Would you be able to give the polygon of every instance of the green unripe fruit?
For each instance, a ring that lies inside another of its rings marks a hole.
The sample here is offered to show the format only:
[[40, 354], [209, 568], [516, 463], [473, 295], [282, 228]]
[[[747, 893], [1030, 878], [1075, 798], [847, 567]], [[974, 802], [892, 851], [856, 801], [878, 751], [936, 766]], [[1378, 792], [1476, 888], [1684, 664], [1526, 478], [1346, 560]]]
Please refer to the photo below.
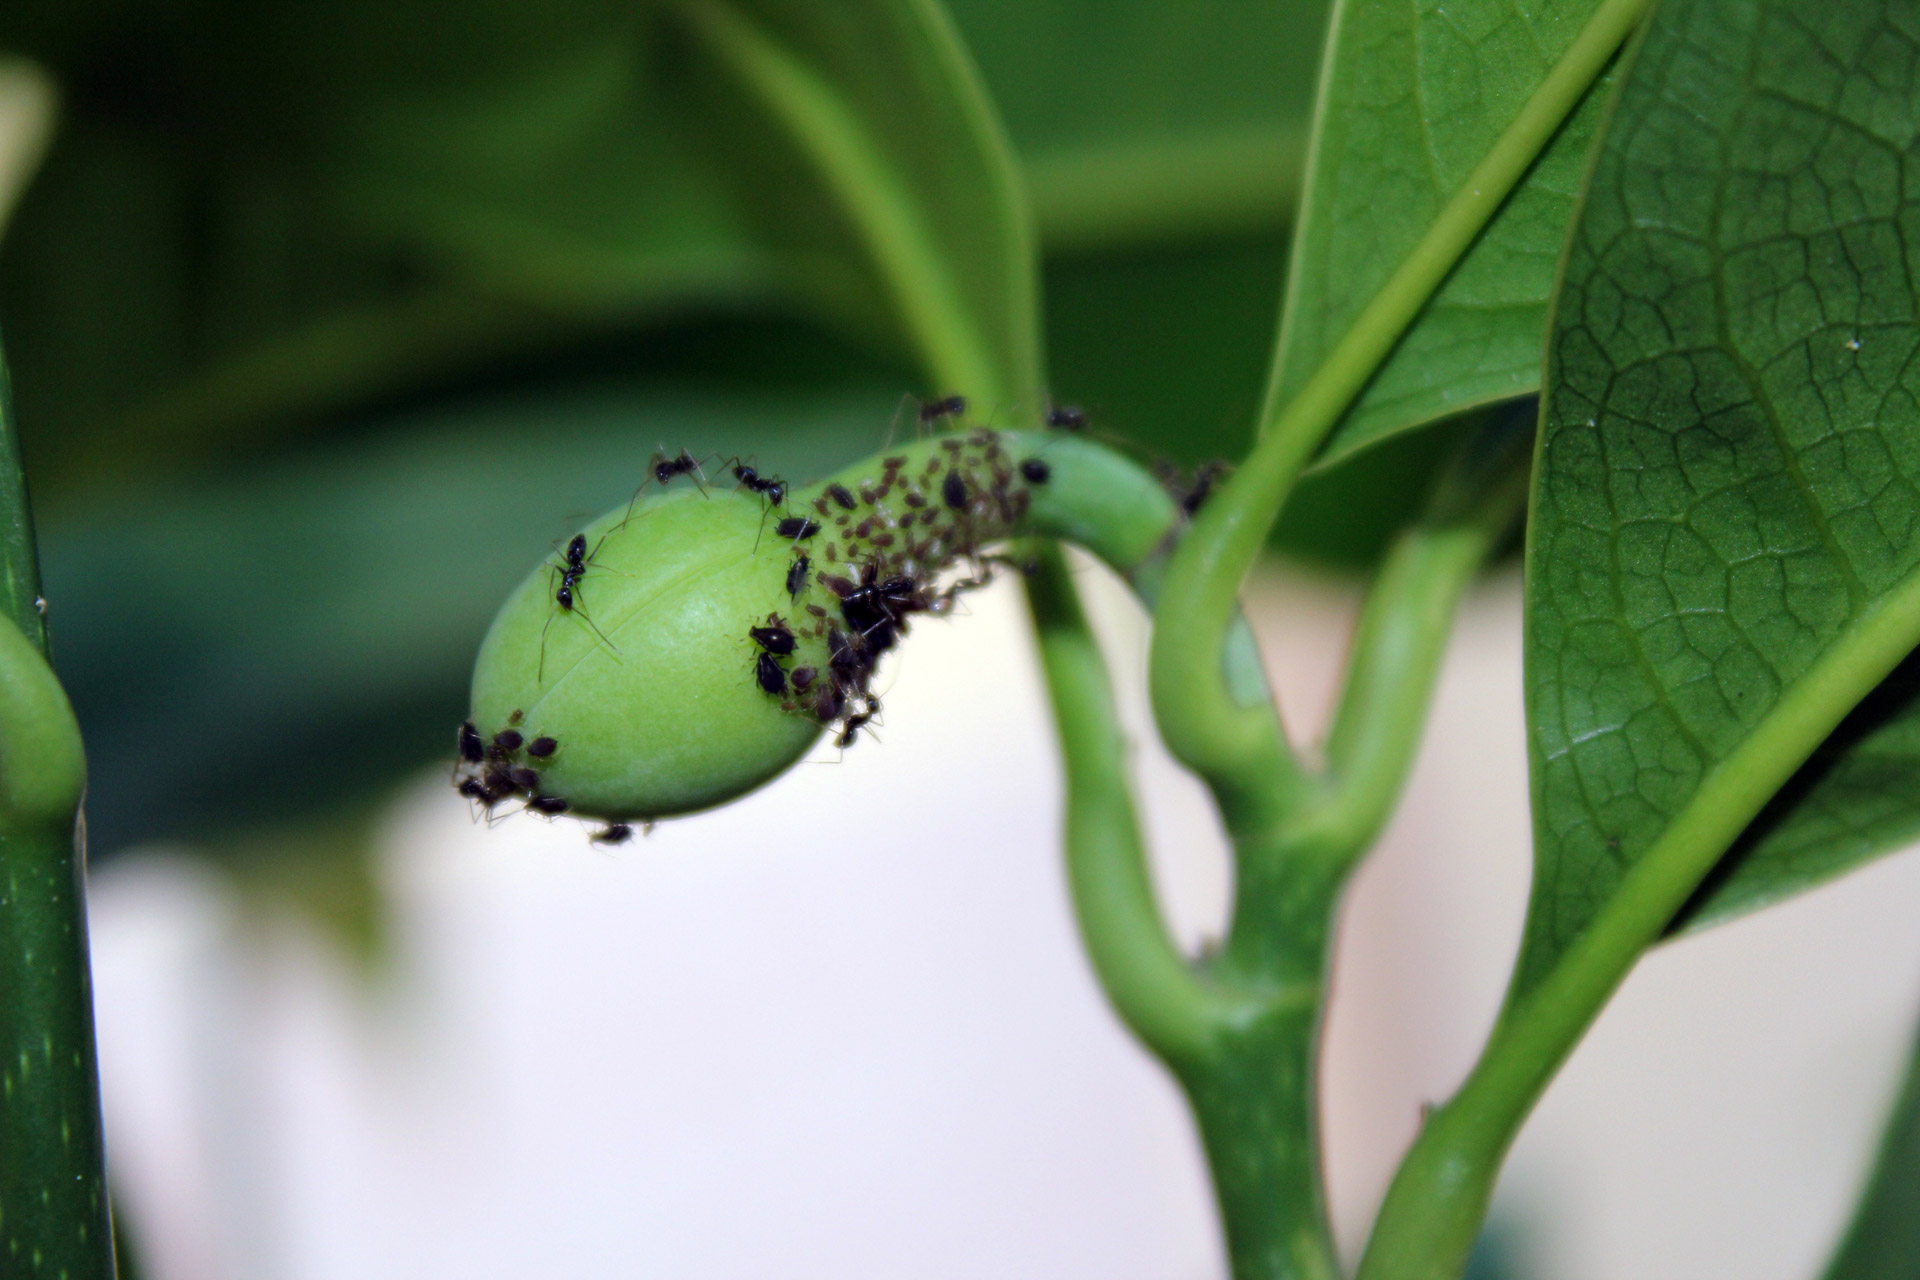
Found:
[[740, 485], [683, 483], [598, 519], [530, 574], [505, 604], [482, 645], [473, 683], [473, 721], [462, 729], [459, 788], [489, 811], [502, 804], [626, 823], [682, 814], [726, 802], [768, 781], [799, 759], [830, 725], [847, 745], [880, 705], [869, 689], [875, 665], [921, 612], [945, 612], [956, 592], [984, 581], [990, 545], [1027, 532], [1073, 539], [1146, 585], [1181, 516], [1168, 496], [1134, 464], [1088, 442], [1051, 435], [975, 430], [941, 435], [877, 456], [809, 489], [793, 491], [749, 472]]
[[564, 554], [533, 571], [508, 600], [483, 642], [473, 684], [474, 723], [498, 731], [519, 711], [518, 730], [527, 741], [550, 736], [558, 745], [544, 763], [524, 761], [541, 775], [540, 793], [563, 797], [574, 811], [610, 819], [646, 819], [702, 809], [748, 790], [795, 762], [821, 734], [820, 722], [787, 712], [759, 689], [747, 624], [786, 604], [787, 545], [774, 536], [762, 501], [748, 493], [700, 492], [690, 487], [610, 513], [582, 531], [588, 553], [570, 610], [555, 602], [567, 567]]

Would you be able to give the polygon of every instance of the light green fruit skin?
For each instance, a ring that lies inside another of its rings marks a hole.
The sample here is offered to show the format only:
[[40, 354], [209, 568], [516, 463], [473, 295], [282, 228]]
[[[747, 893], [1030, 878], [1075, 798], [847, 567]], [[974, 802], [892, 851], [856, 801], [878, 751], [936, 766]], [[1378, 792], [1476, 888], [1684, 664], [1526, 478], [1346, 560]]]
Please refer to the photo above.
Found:
[[560, 747], [540, 768], [542, 793], [562, 797], [576, 814], [612, 820], [648, 820], [706, 809], [745, 793], [789, 767], [819, 738], [823, 727], [809, 716], [784, 710], [753, 679], [757, 650], [745, 634], [746, 626], [788, 606], [784, 585], [792, 554], [752, 494], [687, 488], [611, 512], [583, 530], [592, 556], [571, 614], [555, 604], [560, 555], [550, 556], [521, 583], [497, 616], [480, 649], [472, 690], [473, 719], [489, 737], [520, 710], [524, 737], [552, 736]]

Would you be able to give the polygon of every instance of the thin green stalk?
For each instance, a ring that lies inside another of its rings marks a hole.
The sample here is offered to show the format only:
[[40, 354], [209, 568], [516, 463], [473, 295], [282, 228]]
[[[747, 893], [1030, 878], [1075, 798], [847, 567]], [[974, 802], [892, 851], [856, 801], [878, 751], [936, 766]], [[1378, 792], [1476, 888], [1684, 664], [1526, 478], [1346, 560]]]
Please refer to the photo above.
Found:
[[1540, 984], [1510, 1002], [1472, 1073], [1454, 1098], [1433, 1112], [1389, 1189], [1359, 1273], [1362, 1280], [1447, 1280], [1461, 1271], [1489, 1202], [1503, 1157], [1535, 1101], [1642, 953], [1655, 942], [1732, 842], [1852, 708], [1909, 654], [1920, 629], [1919, 575], [1882, 597], [1779, 701], [1773, 713], [1735, 750], [1710, 771], [1686, 808], [1628, 872], [1616, 892]]
[[1118, 1014], [1144, 1043], [1167, 1062], [1192, 1068], [1217, 1053], [1221, 1028], [1246, 1021], [1259, 1006], [1233, 990], [1203, 980], [1176, 949], [1163, 924], [1155, 897], [1128, 780], [1123, 735], [1115, 710], [1105, 663], [1085, 620], [1059, 549], [1049, 544], [1036, 551], [1026, 588], [1061, 745], [1066, 777], [1065, 838], [1069, 879], [1081, 932], [1095, 970]]
[[1370, 848], [1402, 791], [1420, 739], [1459, 600], [1484, 563], [1525, 510], [1533, 422], [1508, 410], [1494, 412], [1453, 462], [1422, 518], [1396, 538], [1377, 575], [1361, 615], [1341, 696], [1326, 744], [1327, 792], [1324, 801], [1293, 824], [1297, 838], [1309, 841], [1344, 868]]
[[1150, 675], [1156, 719], [1172, 752], [1205, 778], [1229, 773], [1256, 747], [1262, 724], [1223, 684], [1219, 663], [1236, 596], [1302, 467], [1521, 178], [1648, 8], [1652, 0], [1606, 0], [1410, 254], [1378, 292], [1298, 395], [1283, 407], [1270, 404], [1262, 417], [1266, 429], [1244, 465], [1200, 514], [1175, 559], [1154, 626]]
[[68, 1280], [111, 1280], [115, 1270], [110, 1216], [104, 1184], [104, 1161], [84, 909], [84, 857], [78, 813], [84, 781], [84, 761], [78, 727], [61, 686], [47, 662], [33, 529], [4, 376], [0, 372], [0, 1256], [6, 1275], [62, 1277]]

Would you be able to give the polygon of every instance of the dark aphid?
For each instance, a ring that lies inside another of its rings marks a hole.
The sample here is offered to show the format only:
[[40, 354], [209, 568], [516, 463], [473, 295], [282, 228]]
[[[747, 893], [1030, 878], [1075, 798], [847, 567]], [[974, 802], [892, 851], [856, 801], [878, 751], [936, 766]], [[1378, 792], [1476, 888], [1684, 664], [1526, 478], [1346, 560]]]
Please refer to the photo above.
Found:
[[517, 766], [508, 770], [508, 778], [518, 788], [529, 791], [537, 790], [540, 782], [540, 775], [533, 769], [523, 766]]
[[845, 691], [837, 681], [829, 680], [820, 686], [819, 692], [816, 694], [813, 708], [815, 716], [824, 723], [829, 723], [839, 717], [845, 708], [846, 696]]
[[526, 802], [529, 809], [547, 816], [555, 816], [565, 813], [570, 806], [566, 800], [558, 796], [541, 795], [532, 797]]
[[494, 746], [504, 753], [511, 753], [520, 749], [524, 741], [523, 735], [517, 730], [509, 728], [502, 730], [495, 735], [493, 741]]
[[817, 677], [817, 670], [810, 666], [801, 666], [791, 672], [791, 683], [796, 692], [804, 693], [812, 684]]
[[924, 405], [920, 408], [918, 416], [921, 424], [930, 425], [948, 417], [957, 417], [965, 413], [966, 400], [960, 395], [950, 395]]
[[1051, 473], [1050, 466], [1044, 460], [1037, 458], [1030, 458], [1021, 462], [1020, 469], [1022, 476], [1029, 482], [1035, 484], [1044, 484], [1048, 482]]
[[1048, 426], [1069, 431], [1080, 431], [1086, 426], [1086, 418], [1083, 410], [1077, 406], [1057, 406], [1049, 410], [1046, 421]]
[[791, 655], [796, 648], [796, 640], [785, 621], [776, 614], [770, 613], [764, 626], [749, 627], [749, 637], [769, 654], [784, 656]]
[[805, 589], [810, 569], [810, 561], [808, 556], [801, 554], [789, 569], [786, 579], [786, 588], [790, 597], [796, 597]]
[[780, 695], [785, 692], [787, 685], [786, 673], [771, 653], [764, 652], [759, 655], [756, 665], [756, 678], [763, 691], [772, 695]]
[[591, 843], [612, 846], [624, 844], [631, 839], [633, 832], [632, 827], [626, 823], [615, 822], [590, 835], [589, 839]]
[[942, 484], [942, 496], [947, 507], [957, 511], [965, 510], [968, 502], [968, 492], [965, 480], [957, 470], [949, 470]]
[[673, 478], [681, 475], [696, 474], [700, 468], [698, 463], [684, 447], [675, 458], [668, 459], [663, 452], [656, 452], [649, 465], [654, 476], [662, 486], [668, 485]]
[[860, 587], [850, 579], [837, 575], [822, 574], [819, 579], [821, 585], [825, 586], [843, 601], [860, 593]]
[[484, 743], [475, 726], [471, 721], [462, 721], [458, 731], [458, 748], [461, 759], [469, 763], [478, 763], [485, 757]]
[[557, 750], [557, 740], [549, 736], [541, 736], [534, 739], [526, 746], [527, 754], [533, 757], [543, 759], [551, 757]]
[[857, 502], [854, 496], [845, 486], [838, 483], [833, 483], [828, 485], [825, 491], [828, 496], [843, 509], [851, 511], [856, 508]]
[[827, 636], [830, 666], [837, 678], [857, 670], [861, 664], [859, 654], [848, 637], [837, 628], [829, 627]]
[[822, 527], [812, 519], [803, 517], [787, 517], [780, 520], [776, 526], [776, 530], [779, 536], [795, 541], [803, 540], [815, 536]]
[[479, 779], [470, 776], [461, 779], [458, 784], [457, 790], [460, 795], [469, 799], [485, 801], [487, 797], [486, 789]]

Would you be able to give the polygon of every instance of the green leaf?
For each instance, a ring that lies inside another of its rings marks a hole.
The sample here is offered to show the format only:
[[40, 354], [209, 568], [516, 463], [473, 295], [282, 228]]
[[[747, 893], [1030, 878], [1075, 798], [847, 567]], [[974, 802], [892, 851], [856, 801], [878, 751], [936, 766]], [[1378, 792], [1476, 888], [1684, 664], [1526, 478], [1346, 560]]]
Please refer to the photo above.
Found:
[[[1771, 0], [1745, 5], [1671, 0], [1657, 12], [1607, 134], [1568, 254], [1555, 322], [1529, 553], [1527, 675], [1536, 833], [1536, 883], [1513, 994], [1516, 1004], [1578, 951], [1583, 965], [1623, 965], [1665, 925], [1741, 830], [1920, 638], [1920, 284], [1911, 271], [1920, 200], [1901, 175], [1919, 158], [1912, 36], [1901, 4]], [[1874, 750], [1900, 741], [1866, 732], [1840, 769], [1829, 759], [1790, 821], [1775, 823], [1772, 859], [1790, 871], [1866, 848], [1888, 821], [1888, 797], [1845, 817], [1839, 811], [1872, 784]], [[1750, 903], [1766, 898], [1758, 859], [1738, 888]]]
[[[1297, 202], [1316, 71], [1327, 15], [1327, 0], [1215, 0], [1202, 4], [1167, 4], [1152, 0], [952, 0], [951, 9], [994, 95], [1028, 176], [1040, 233], [1049, 253], [1234, 233], [1275, 232], [1286, 225]], [[1266, 319], [1270, 343], [1271, 294]]]
[[[1336, 10], [1269, 396], [1270, 408], [1297, 394], [1519, 113], [1598, 7], [1596, 0], [1465, 0], [1445, 4], [1407, 0], [1345, 0]], [[1587, 94], [1347, 411], [1322, 450], [1323, 467], [1391, 435], [1485, 403], [1528, 394], [1539, 386], [1540, 354], [1554, 273], [1607, 87], [1605, 78]]]
[[1920, 1047], [1918, 1043], [1899, 1097], [1890, 1116], [1873, 1173], [1857, 1207], [1854, 1219], [1825, 1273], [1825, 1280], [1911, 1280], [1920, 1275], [1920, 1217], [1914, 1210], [1920, 1199]]
[[1023, 193], [1003, 131], [953, 27], [935, 0], [875, 0], [828, 6], [796, 0], [689, 0], [682, 9], [705, 45], [767, 112], [759, 129], [717, 97], [715, 120], [734, 126], [715, 135], [731, 147], [732, 173], [745, 180], [768, 216], [767, 236], [801, 239], [789, 252], [854, 249], [929, 373], [940, 381], [931, 391], [962, 391], [1002, 411], [1036, 408], [1041, 383], [1036, 254]]

